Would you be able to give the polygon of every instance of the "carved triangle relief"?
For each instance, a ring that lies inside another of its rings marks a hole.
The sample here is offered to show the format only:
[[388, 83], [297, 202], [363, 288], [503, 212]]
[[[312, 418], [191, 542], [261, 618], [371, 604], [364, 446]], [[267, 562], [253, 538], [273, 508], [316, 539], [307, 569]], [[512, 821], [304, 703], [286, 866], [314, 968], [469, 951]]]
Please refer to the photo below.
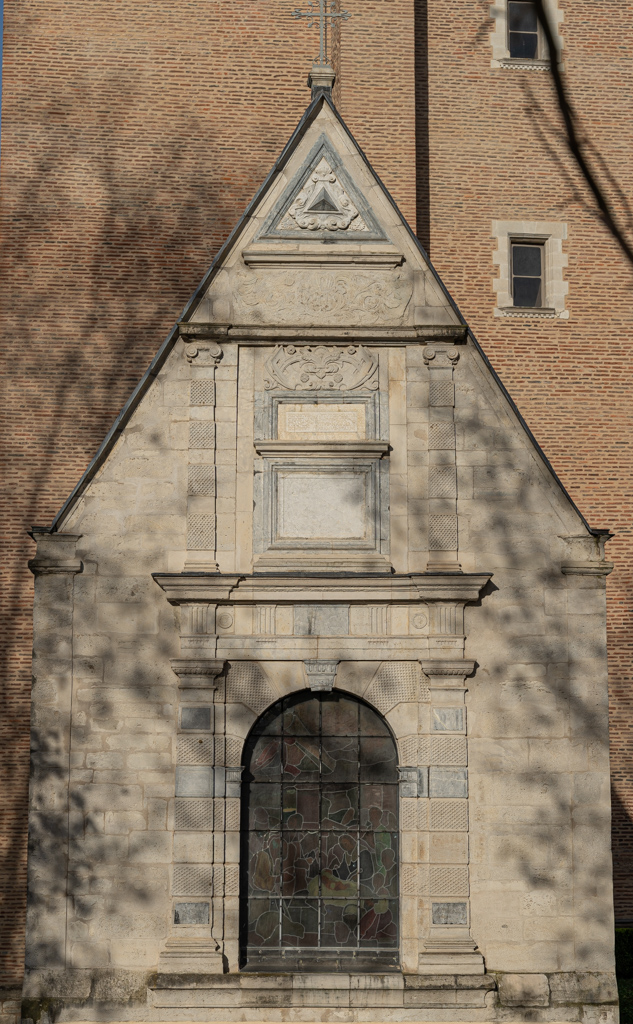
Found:
[[311, 232], [319, 230], [344, 231], [351, 227], [353, 231], [369, 232], [369, 228], [324, 155], [309, 176], [301, 190], [277, 225], [278, 229], [285, 231], [294, 230]]
[[295, 238], [304, 237], [308, 242], [318, 236], [343, 240], [350, 237], [369, 241], [374, 240], [388, 241], [361, 191], [353, 181], [326, 136], [322, 135], [275, 206], [259, 238], [290, 237]]

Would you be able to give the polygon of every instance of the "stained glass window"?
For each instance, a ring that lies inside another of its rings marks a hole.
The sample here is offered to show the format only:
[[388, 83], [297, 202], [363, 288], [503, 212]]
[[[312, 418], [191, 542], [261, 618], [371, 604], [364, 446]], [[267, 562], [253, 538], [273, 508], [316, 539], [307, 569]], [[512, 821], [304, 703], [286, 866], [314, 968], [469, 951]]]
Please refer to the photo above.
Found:
[[362, 969], [398, 967], [398, 791], [396, 746], [387, 725], [376, 712], [358, 699], [335, 692], [318, 694], [303, 691], [278, 701], [256, 724], [245, 747], [243, 801], [241, 920], [243, 968], [257, 970], [331, 970], [337, 964]]

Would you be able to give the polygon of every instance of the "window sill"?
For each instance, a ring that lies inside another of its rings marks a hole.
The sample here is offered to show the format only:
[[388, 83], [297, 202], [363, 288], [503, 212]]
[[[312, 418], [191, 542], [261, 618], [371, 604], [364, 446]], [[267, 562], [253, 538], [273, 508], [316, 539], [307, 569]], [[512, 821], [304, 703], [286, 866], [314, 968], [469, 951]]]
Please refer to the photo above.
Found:
[[557, 318], [568, 319], [569, 315], [568, 311], [545, 307], [528, 307], [509, 306], [505, 307], [497, 307], [495, 310], [495, 316], [499, 316], [525, 318], [546, 318], [553, 319]]
[[491, 67], [496, 69], [500, 68], [513, 69], [522, 69], [536, 71], [549, 71], [551, 66], [549, 59], [534, 59], [514, 58], [506, 57], [508, 58], [495, 59], [491, 60]]

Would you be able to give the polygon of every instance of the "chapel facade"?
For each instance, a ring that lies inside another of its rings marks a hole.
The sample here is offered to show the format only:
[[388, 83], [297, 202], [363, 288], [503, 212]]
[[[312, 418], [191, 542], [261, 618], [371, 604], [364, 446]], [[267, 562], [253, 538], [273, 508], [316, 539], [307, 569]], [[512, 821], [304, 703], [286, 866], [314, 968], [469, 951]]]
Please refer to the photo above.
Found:
[[592, 529], [564, 490], [412, 231], [339, 115], [331, 99], [331, 77], [314, 75], [311, 105], [51, 528], [36, 529], [32, 772], [24, 1018], [65, 1020], [438, 1020], [615, 1021], [605, 597], [607, 531]]

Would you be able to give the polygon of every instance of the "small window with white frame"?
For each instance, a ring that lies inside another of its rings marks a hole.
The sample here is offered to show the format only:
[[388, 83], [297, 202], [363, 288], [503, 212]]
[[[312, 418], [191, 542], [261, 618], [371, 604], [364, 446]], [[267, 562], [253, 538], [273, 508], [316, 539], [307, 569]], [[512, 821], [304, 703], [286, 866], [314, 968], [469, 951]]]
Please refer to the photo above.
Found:
[[[499, 0], [490, 9], [494, 27], [490, 37], [492, 48], [491, 68], [525, 68], [539, 70], [546, 70], [550, 67], [549, 57], [533, 0]], [[552, 24], [558, 31], [564, 15], [558, 9], [558, 0], [544, 0]], [[559, 33], [559, 42], [562, 47], [562, 40]]]
[[568, 319], [569, 313], [565, 307], [568, 286], [564, 278], [564, 271], [567, 265], [567, 256], [563, 251], [563, 243], [567, 237], [566, 224], [547, 222], [509, 221], [492, 221], [492, 233], [497, 242], [497, 248], [493, 258], [498, 270], [498, 277], [492, 281], [497, 300], [494, 316], [538, 317]]

